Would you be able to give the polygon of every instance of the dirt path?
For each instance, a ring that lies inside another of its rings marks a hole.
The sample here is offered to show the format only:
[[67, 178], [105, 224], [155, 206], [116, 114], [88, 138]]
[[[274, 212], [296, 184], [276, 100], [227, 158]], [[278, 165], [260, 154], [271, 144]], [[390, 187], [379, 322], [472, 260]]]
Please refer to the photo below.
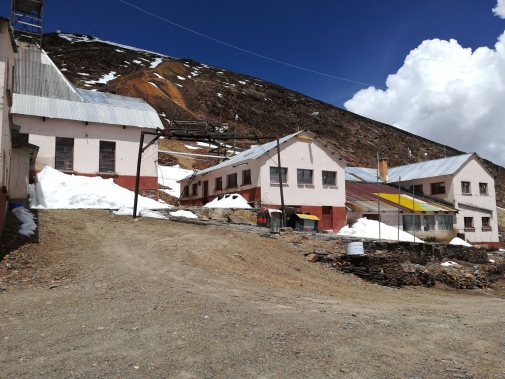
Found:
[[286, 242], [226, 227], [193, 225], [168, 221], [113, 216], [108, 211], [39, 211], [39, 242], [28, 246], [29, 253], [44, 258], [42, 267], [36, 272], [37, 280], [24, 284], [19, 278], [27, 273], [19, 270], [0, 283], [7, 290], [0, 293], [0, 378], [377, 378], [505, 378], [505, 301], [493, 295], [493, 291], [457, 291], [444, 288], [417, 288], [395, 289], [377, 286], [306, 261], [300, 251]]

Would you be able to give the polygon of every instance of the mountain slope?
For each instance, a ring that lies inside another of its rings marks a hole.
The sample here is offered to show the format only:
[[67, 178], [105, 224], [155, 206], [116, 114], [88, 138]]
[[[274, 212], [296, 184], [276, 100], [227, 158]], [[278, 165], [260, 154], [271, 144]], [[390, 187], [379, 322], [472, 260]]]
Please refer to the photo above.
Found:
[[[203, 64], [187, 59], [178, 59], [155, 53], [104, 42], [88, 36], [56, 34], [52, 33], [44, 36], [43, 47], [57, 65], [74, 85], [81, 88], [114, 91], [122, 95], [141, 97], [150, 104], [161, 114], [167, 115], [162, 120], [167, 127], [169, 120], [196, 120], [207, 119], [218, 124], [227, 123], [231, 126], [235, 125], [234, 117], [238, 113], [237, 132], [253, 132], [265, 136], [281, 136], [300, 129], [309, 129], [318, 134], [352, 166], [376, 167], [377, 154], [388, 159], [391, 167], [408, 163], [408, 150], [411, 149], [411, 162], [424, 161], [425, 155], [430, 159], [460, 154], [462, 152], [415, 135], [389, 125], [366, 118], [265, 81]], [[497, 178], [498, 205], [505, 206], [505, 180], [504, 169], [487, 161], [490, 170]]]

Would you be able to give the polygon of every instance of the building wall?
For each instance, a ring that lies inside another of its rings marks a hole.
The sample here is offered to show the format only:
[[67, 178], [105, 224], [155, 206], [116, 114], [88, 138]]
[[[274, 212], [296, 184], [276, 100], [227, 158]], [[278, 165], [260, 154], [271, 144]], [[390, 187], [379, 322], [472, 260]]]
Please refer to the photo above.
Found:
[[[329, 149], [324, 147], [317, 139], [307, 140], [298, 138], [298, 136], [304, 137], [303, 133], [281, 144], [281, 166], [287, 168], [287, 183], [283, 183], [283, 192], [285, 204], [313, 206], [325, 206], [344, 207], [345, 201], [345, 162]], [[270, 181], [270, 167], [277, 167], [277, 151], [276, 147], [261, 157], [261, 169], [260, 182], [262, 203], [275, 204], [281, 204], [279, 183]], [[297, 169], [313, 170], [313, 185], [297, 185]], [[337, 172], [336, 186], [322, 186], [322, 170]]]
[[[74, 138], [74, 157], [73, 166], [75, 174], [110, 177], [118, 184], [128, 188], [134, 188], [135, 182], [140, 136], [142, 129], [135, 127], [123, 127], [119, 125], [98, 124], [92, 123], [88, 124], [78, 121], [55, 119], [44, 119], [40, 117], [14, 115], [14, 122], [21, 126], [21, 133], [29, 134], [29, 143], [39, 146], [39, 151], [35, 165], [35, 171], [40, 171], [46, 166], [55, 167], [55, 159], [56, 137]], [[141, 169], [141, 188], [157, 188], [157, 142], [146, 150], [143, 154]], [[115, 166], [115, 174], [99, 174], [99, 147], [100, 141], [116, 141]], [[154, 137], [145, 135], [145, 145]]]
[[10, 37], [8, 20], [0, 19], [0, 236], [3, 229], [7, 208], [8, 190], [10, 183], [10, 177], [12, 150], [11, 135], [11, 125], [9, 117], [11, 107], [10, 98], [8, 91], [12, 91], [12, 83], [14, 59], [14, 50]]
[[[477, 159], [472, 159], [459, 171], [454, 176], [454, 190], [453, 194], [456, 208], [460, 210], [457, 216], [457, 225], [458, 233], [464, 234], [466, 239], [477, 244], [481, 243], [485, 244], [496, 243], [499, 241], [496, 205], [496, 196], [494, 182], [493, 178]], [[466, 229], [464, 225], [464, 217], [473, 217], [474, 229]], [[461, 181], [470, 182], [470, 194], [462, 194]], [[491, 228], [482, 228], [482, 217], [491, 217]], [[488, 191], [486, 195], [480, 194], [479, 187], [479, 183], [486, 183]]]
[[[494, 180], [477, 158], [473, 157], [457, 171], [454, 175], [442, 176], [410, 181], [402, 182], [402, 186], [407, 187], [421, 184], [425, 195], [451, 202], [459, 212], [455, 216], [456, 221], [455, 228], [459, 234], [464, 234], [465, 239], [474, 244], [484, 244], [496, 247], [499, 247], [499, 242], [496, 207], [496, 198]], [[431, 194], [431, 183], [436, 183], [438, 182], [444, 182], [446, 187], [446, 194]], [[461, 181], [466, 181], [471, 183], [471, 195], [465, 195], [462, 193], [461, 186]], [[464, 217], [473, 217], [474, 221], [474, 229], [464, 229]], [[482, 217], [491, 217], [491, 229], [482, 229]], [[488, 183], [488, 195], [480, 195], [479, 190], [479, 183]], [[478, 208], [489, 209], [489, 212], [477, 209]], [[469, 203], [475, 207], [463, 206]]]

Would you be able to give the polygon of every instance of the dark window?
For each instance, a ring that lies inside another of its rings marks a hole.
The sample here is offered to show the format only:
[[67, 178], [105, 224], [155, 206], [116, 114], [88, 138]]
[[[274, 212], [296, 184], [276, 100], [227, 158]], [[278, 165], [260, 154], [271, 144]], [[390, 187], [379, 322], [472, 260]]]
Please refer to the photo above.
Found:
[[223, 177], [218, 177], [217, 179], [216, 177], [215, 184], [215, 190], [218, 191], [216, 190], [221, 190], [223, 189], [222, 178]]
[[435, 216], [433, 215], [425, 215], [424, 218], [424, 230], [427, 231], [431, 231], [435, 230]]
[[480, 195], [488, 195], [488, 187], [487, 183], [479, 183], [479, 189]]
[[462, 194], [471, 194], [471, 191], [470, 182], [466, 181], [462, 181], [461, 184], [461, 188]]
[[252, 184], [251, 177], [251, 170], [249, 169], [247, 170], [243, 170], [242, 173], [242, 185], [245, 185]]
[[237, 186], [237, 173], [235, 173], [227, 175], [227, 187], [225, 188], [236, 188]]
[[403, 230], [408, 232], [411, 231], [420, 231], [421, 229], [420, 215], [404, 215], [403, 218]]
[[325, 186], [335, 186], [336, 184], [336, 172], [334, 171], [322, 171], [322, 185]]
[[473, 217], [464, 217], [464, 227], [467, 228], [474, 228], [473, 219]]
[[422, 184], [418, 184], [416, 185], [410, 186], [410, 190], [414, 192], [415, 193], [419, 194], [423, 194], [423, 186]]
[[438, 183], [431, 183], [431, 194], [445, 194], [445, 182], [440, 182]]
[[74, 138], [68, 138], [56, 137], [55, 167], [55, 169], [60, 170], [65, 170], [72, 171], [73, 169]]
[[192, 186], [192, 196], [194, 196], [198, 195], [198, 185], [197, 183], [193, 183]]
[[111, 173], [115, 172], [115, 152], [116, 142], [100, 141], [99, 152], [99, 172], [107, 173]]
[[491, 228], [490, 217], [482, 217], [482, 228], [486, 228], [489, 229]]
[[443, 231], [449, 231], [453, 229], [453, 219], [452, 215], [439, 215], [437, 216], [438, 226], [438, 230]]
[[[279, 183], [279, 168], [277, 167], [270, 167], [270, 182], [273, 183]], [[281, 167], [281, 171], [282, 181], [283, 184], [287, 182], [287, 168]]]
[[299, 185], [302, 184], [312, 184], [313, 182], [313, 170], [303, 169], [297, 169], [297, 182]]
[[19, 133], [19, 142], [21, 143], [25, 143], [25, 144], [29, 143], [29, 134], [25, 133]]

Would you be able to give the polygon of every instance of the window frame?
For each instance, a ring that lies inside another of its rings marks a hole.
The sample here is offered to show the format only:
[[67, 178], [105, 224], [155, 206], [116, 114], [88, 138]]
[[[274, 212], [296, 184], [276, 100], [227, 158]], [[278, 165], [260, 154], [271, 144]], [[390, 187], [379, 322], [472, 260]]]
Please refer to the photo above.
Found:
[[484, 229], [488, 230], [492, 229], [491, 221], [491, 217], [487, 216], [485, 217], [481, 217], [481, 221], [482, 229]]
[[226, 189], [235, 188], [239, 187], [238, 186], [238, 176], [236, 172], [235, 173], [227, 174], [226, 179]]
[[74, 169], [73, 162], [74, 164], [74, 152], [75, 142], [74, 138], [62, 137], [55, 137], [55, 169], [62, 171], [73, 171]]
[[[436, 229], [436, 224], [435, 215], [424, 215], [423, 217], [423, 221], [424, 231], [435, 231]], [[433, 222], [428, 222], [431, 220]]]
[[[437, 215], [437, 220], [436, 220], [439, 232], [440, 231], [449, 231], [453, 230], [454, 226], [454, 219], [452, 215]], [[451, 221], [448, 224], [447, 221]]]
[[423, 184], [415, 184], [410, 186], [410, 190], [415, 193], [420, 194], [424, 194], [423, 188]]
[[[313, 185], [314, 181], [313, 182], [314, 174], [314, 170], [310, 169], [299, 169], [298, 167], [297, 172], [297, 185], [302, 185], [300, 186], [307, 185]], [[306, 174], [310, 174], [308, 178], [306, 178]]]
[[[105, 141], [99, 140], [99, 173], [116, 173], [115, 167], [116, 159], [116, 141]], [[108, 145], [109, 147], [113, 147], [112, 151], [104, 149]], [[112, 160], [112, 170], [106, 166], [110, 165]], [[102, 158], [102, 154], [106, 155]]]
[[466, 230], [471, 229], [475, 229], [474, 224], [474, 217], [464, 217], [464, 229]]
[[[421, 231], [421, 219], [420, 215], [403, 215], [402, 218], [403, 230], [407, 232], [417, 231]], [[406, 222], [406, 220], [412, 220], [415, 222]]]
[[242, 186], [246, 185], [250, 185], [252, 184], [252, 180], [251, 169], [247, 169], [242, 171]]
[[215, 180], [215, 191], [219, 191], [223, 190], [223, 181], [222, 177], [216, 177]]
[[[332, 171], [322, 170], [322, 184], [323, 186], [336, 187], [337, 185], [337, 173], [336, 171]], [[333, 182], [328, 182], [328, 175], [332, 176], [330, 175], [332, 174], [333, 176]]]
[[446, 187], [445, 182], [437, 182], [433, 183], [430, 183], [431, 194], [434, 195], [439, 195], [446, 194]]
[[198, 194], [198, 183], [193, 183], [192, 186], [192, 191], [191, 196], [197, 196]]
[[[488, 183], [480, 182], [479, 183], [479, 194], [482, 196], [488, 196], [489, 194], [489, 190]], [[484, 192], [483, 190], [484, 188]]]
[[[270, 166], [270, 183], [273, 184], [280, 184], [279, 179], [279, 167], [275, 166]], [[285, 184], [287, 183], [287, 177], [288, 171], [287, 167], [282, 167], [280, 168], [281, 172], [281, 175], [282, 183]]]
[[[461, 181], [461, 191], [462, 195], [471, 195], [471, 182], [467, 181]], [[465, 188], [466, 187], [468, 188]]]

